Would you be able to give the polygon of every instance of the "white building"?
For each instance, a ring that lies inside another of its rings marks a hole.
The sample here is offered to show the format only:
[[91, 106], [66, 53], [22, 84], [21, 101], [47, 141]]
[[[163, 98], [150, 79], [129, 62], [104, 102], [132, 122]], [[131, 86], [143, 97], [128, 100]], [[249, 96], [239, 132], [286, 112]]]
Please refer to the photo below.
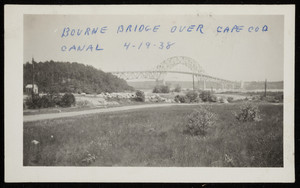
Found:
[[38, 86], [35, 84], [28, 84], [27, 86], [26, 84], [25, 90], [27, 94], [31, 94], [33, 90], [33, 93], [38, 94]]

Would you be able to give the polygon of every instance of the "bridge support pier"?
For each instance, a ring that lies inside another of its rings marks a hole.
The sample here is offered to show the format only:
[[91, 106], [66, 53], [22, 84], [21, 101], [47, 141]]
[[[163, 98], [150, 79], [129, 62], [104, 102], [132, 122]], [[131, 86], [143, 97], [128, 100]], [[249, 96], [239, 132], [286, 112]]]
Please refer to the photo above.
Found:
[[206, 90], [206, 80], [203, 80], [203, 90]]
[[243, 91], [244, 87], [244, 82], [242, 81], [240, 81], [240, 89], [242, 89]]

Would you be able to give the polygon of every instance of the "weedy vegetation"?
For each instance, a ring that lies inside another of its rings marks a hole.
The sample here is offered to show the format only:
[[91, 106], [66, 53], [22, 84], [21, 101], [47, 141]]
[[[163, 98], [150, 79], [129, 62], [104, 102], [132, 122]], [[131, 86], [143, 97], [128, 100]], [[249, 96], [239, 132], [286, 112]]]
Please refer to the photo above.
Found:
[[[259, 104], [260, 115], [261, 121], [239, 121], [232, 112], [239, 112], [241, 105], [232, 103], [227, 105], [215, 104], [202, 104], [210, 107], [200, 107], [196, 105], [175, 106], [158, 108], [142, 109], [136, 111], [114, 112], [76, 117], [32, 122], [25, 122], [23, 134], [23, 166], [167, 166], [192, 167], [283, 167], [283, 106], [263, 103]], [[189, 132], [187, 127], [192, 127]]]
[[207, 132], [208, 129], [214, 125], [217, 119], [216, 114], [212, 113], [210, 109], [206, 106], [199, 106], [199, 108], [194, 109], [192, 113], [188, 115], [187, 131], [193, 135], [198, 135], [205, 136]]
[[240, 107], [239, 112], [234, 112], [234, 114], [237, 120], [245, 122], [248, 121], [260, 121], [260, 112], [257, 104], [252, 103], [248, 102], [244, 102]]

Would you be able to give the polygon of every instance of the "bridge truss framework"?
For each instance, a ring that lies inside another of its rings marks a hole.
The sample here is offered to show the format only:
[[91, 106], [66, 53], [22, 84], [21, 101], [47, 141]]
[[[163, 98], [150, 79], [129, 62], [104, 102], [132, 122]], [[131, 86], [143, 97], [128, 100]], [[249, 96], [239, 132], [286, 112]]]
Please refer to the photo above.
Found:
[[[203, 87], [202, 89], [206, 90], [206, 83], [209, 82], [214, 82], [220, 84], [222, 89], [240, 89], [242, 85], [240, 82], [231, 81], [219, 78], [206, 74], [203, 68], [194, 60], [188, 57], [180, 56], [176, 56], [167, 59], [157, 66], [155, 70], [149, 71], [129, 71], [113, 72], [109, 72], [116, 76], [120, 78], [125, 80], [148, 79], [155, 80], [159, 83], [165, 83], [164, 80], [167, 74], [170, 73], [175, 73], [192, 75], [194, 81], [194, 77], [199, 84], [199, 82], [203, 82]], [[192, 72], [184, 71], [174, 71], [170, 69], [180, 64], [183, 65], [190, 69], [191, 71]]]

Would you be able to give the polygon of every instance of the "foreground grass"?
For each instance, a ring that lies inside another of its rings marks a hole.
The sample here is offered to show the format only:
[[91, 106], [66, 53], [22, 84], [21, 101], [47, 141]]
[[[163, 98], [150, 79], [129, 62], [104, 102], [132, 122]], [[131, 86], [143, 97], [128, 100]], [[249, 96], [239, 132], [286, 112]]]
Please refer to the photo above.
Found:
[[[263, 120], [259, 122], [241, 123], [236, 120], [232, 112], [238, 110], [238, 105], [212, 105], [212, 111], [218, 115], [218, 122], [210, 129], [205, 137], [193, 136], [186, 133], [186, 117], [197, 106], [177, 106], [139, 110], [139, 111], [109, 113], [86, 116], [24, 123], [24, 154], [23, 162], [25, 166], [29, 165], [50, 166], [79, 166], [83, 165], [102, 166], [199, 166], [208, 167], [212, 166], [225, 167], [229, 166], [244, 167], [283, 167], [283, 109], [282, 105], [261, 104], [260, 108]], [[38, 140], [39, 144], [33, 144], [31, 140]]]

